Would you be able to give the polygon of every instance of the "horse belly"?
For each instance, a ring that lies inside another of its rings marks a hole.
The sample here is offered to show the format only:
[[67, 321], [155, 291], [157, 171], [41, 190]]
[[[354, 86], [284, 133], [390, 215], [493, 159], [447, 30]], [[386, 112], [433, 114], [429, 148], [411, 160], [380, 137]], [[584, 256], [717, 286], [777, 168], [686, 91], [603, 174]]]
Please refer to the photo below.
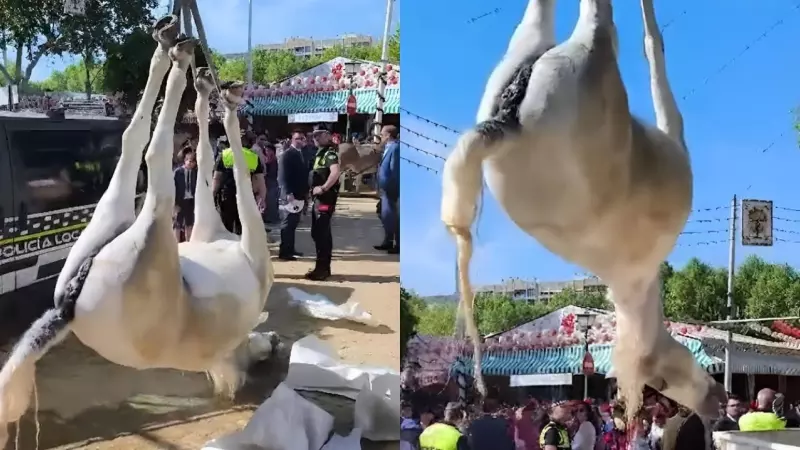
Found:
[[[116, 364], [139, 369], [151, 368], [150, 364], [137, 351], [128, 333], [125, 325], [130, 318], [126, 318], [123, 312], [124, 295], [121, 283], [114, 285], [109, 284], [102, 285], [96, 282], [101, 275], [93, 270], [87, 278], [87, 282], [75, 308], [75, 318], [71, 326], [73, 333], [83, 344], [97, 352], [102, 357]], [[91, 279], [95, 277], [95, 282]]]
[[[204, 310], [221, 308], [226, 309], [228, 315], [240, 315], [253, 320], [253, 326], [256, 324], [263, 304], [261, 285], [250, 265], [249, 261], [236, 241], [218, 241], [213, 243], [194, 246], [191, 242], [180, 246], [181, 262], [181, 272], [192, 298], [192, 307]], [[204, 247], [208, 251], [202, 251]]]

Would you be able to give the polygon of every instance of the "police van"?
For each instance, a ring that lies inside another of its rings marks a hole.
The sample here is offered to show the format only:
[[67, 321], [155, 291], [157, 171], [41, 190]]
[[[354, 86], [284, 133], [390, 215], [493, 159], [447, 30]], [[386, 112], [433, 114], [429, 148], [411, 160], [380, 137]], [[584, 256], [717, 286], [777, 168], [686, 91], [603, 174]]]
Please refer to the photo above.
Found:
[[[121, 152], [122, 135], [127, 123], [119, 119], [97, 116], [82, 116], [51, 119], [44, 114], [0, 112], [0, 320], [17, 316], [24, 310], [35, 316], [52, 303], [53, 288], [70, 249], [90, 220], [96, 205], [108, 186]], [[141, 182], [136, 191], [142, 192], [144, 186]], [[0, 328], [8, 324], [5, 319]]]

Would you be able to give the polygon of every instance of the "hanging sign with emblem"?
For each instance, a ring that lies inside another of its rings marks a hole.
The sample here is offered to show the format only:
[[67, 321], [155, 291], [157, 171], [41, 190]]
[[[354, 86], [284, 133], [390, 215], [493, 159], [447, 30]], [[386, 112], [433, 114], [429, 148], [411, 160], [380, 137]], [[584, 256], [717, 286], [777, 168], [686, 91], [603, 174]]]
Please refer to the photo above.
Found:
[[751, 246], [772, 246], [774, 241], [773, 236], [773, 201], [745, 199], [741, 202], [742, 230], [742, 245]]

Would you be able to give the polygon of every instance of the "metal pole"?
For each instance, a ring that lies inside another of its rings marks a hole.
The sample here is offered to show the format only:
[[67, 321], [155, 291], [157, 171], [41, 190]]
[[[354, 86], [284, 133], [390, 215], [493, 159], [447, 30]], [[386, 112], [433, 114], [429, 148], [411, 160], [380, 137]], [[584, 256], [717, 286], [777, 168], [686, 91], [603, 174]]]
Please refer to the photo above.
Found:
[[[734, 299], [733, 301], [734, 289], [735, 263], [736, 233], [737, 205], [737, 198], [734, 194], [731, 205], [730, 217], [729, 254], [727, 289], [727, 309], [726, 316], [727, 320], [731, 320], [733, 316]], [[725, 358], [724, 385], [727, 392], [731, 392], [732, 384], [731, 351], [733, 338], [733, 334], [729, 327], [726, 336], [726, 342], [724, 360]]]
[[383, 108], [385, 102], [386, 70], [388, 51], [388, 44], [394, 0], [387, 0], [384, 29], [383, 36], [381, 58], [381, 71], [379, 77], [377, 91], [377, 99], [375, 119], [373, 134], [374, 143], [380, 143], [380, 131], [381, 131], [384, 112]]
[[[589, 351], [588, 334], [589, 328], [588, 323], [584, 331], [584, 357]], [[583, 376], [584, 378], [584, 394], [583, 399], [589, 398], [589, 387], [588, 376], [584, 370]]]
[[253, 0], [248, 0], [248, 46], [247, 53], [248, 51], [247, 62], [247, 84], [252, 86], [253, 80], [253, 60], [252, 37]]
[[[346, 115], [347, 116], [346, 121], [346, 137], [345, 139], [347, 143], [351, 143], [351, 116], [348, 112]], [[350, 77], [351, 81], [349, 85], [348, 96], [348, 102], [350, 97], [351, 96], [353, 95], [353, 89], [352, 76]]]

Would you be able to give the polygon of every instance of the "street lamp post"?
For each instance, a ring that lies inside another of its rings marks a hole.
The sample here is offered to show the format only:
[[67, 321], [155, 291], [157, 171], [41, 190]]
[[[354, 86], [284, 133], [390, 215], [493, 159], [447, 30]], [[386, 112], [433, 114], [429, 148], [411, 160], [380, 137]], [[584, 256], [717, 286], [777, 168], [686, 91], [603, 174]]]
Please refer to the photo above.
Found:
[[247, 85], [252, 87], [253, 81], [253, 61], [252, 38], [252, 32], [253, 0], [248, 0], [248, 29], [247, 58]]
[[[354, 61], [349, 61], [345, 63], [345, 72], [349, 81], [347, 102], [353, 94], [354, 87], [353, 78], [357, 72], [360, 66], [360, 64]], [[346, 130], [346, 134], [345, 138], [346, 142], [351, 143], [351, 115], [349, 111], [346, 111], [347, 115]]]
[[[583, 332], [584, 334], [584, 356], [582, 369], [584, 377], [584, 398], [588, 398], [589, 394], [589, 385], [588, 380], [591, 373], [587, 373], [587, 359], [591, 358], [589, 347], [588, 336], [589, 330], [594, 323], [595, 319], [595, 314], [577, 314], [576, 317], [577, 323]], [[592, 367], [592, 373], [593, 371], [593, 365]]]

